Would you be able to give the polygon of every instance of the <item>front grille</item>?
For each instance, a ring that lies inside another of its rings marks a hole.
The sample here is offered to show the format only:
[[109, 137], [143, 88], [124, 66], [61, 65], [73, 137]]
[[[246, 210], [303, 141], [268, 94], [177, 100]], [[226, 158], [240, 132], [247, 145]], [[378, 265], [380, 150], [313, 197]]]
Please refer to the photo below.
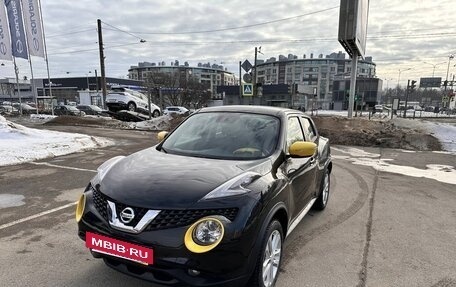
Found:
[[[206, 209], [184, 210], [162, 210], [151, 223], [147, 226], [146, 230], [150, 231], [174, 228], [186, 226], [191, 224], [201, 218], [212, 215], [218, 215], [223, 216], [232, 221], [234, 221], [238, 212], [238, 208], [225, 208], [223, 209]], [[107, 197], [93, 187], [93, 200], [96, 209], [103, 218], [107, 221], [109, 221], [107, 203]], [[124, 225], [131, 226], [136, 226], [143, 216], [147, 213], [148, 209], [130, 206], [114, 201], [116, 208], [116, 212], [118, 216], [121, 211], [127, 207], [132, 207], [135, 213], [135, 218], [129, 223]]]
[[218, 215], [223, 216], [232, 221], [235, 219], [239, 208], [226, 208], [224, 209], [211, 209], [189, 210], [162, 210], [157, 216], [149, 225], [146, 230], [150, 231], [157, 230], [173, 228], [186, 226], [191, 224], [203, 217], [211, 215]]
[[[120, 214], [126, 207], [130, 207], [135, 211], [135, 216], [133, 220], [129, 223], [124, 225], [131, 226], [136, 226], [146, 213], [147, 213], [148, 209], [136, 207], [126, 205], [112, 200], [109, 200], [115, 203], [116, 207], [116, 214], [120, 219]], [[105, 220], [109, 221], [108, 212], [107, 202], [107, 198], [100, 192], [93, 188], [93, 199], [95, 207], [100, 214]]]
[[116, 213], [119, 218], [120, 218], [120, 214], [125, 208], [129, 207], [133, 209], [135, 215], [133, 220], [125, 225], [130, 226], [136, 226], [143, 217], [147, 212], [148, 210], [144, 208], [135, 207], [126, 205], [118, 202], [115, 202], [116, 208]]
[[92, 188], [93, 192], [93, 201], [96, 209], [101, 216], [107, 221], [108, 221], [107, 202], [106, 198], [98, 191], [94, 188]]

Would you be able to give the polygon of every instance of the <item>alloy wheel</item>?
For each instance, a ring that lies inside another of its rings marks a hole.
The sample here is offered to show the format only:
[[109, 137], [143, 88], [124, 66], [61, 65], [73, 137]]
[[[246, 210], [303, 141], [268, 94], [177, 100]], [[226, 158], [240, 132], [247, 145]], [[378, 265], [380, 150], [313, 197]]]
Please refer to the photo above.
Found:
[[325, 173], [324, 184], [323, 190], [322, 193], [322, 201], [324, 205], [326, 205], [329, 197], [329, 192], [330, 184], [329, 177], [329, 173]]
[[282, 240], [280, 232], [278, 230], [274, 230], [269, 237], [265, 249], [264, 253], [264, 257], [262, 273], [263, 282], [265, 287], [271, 287], [274, 283], [277, 276], [279, 266], [281, 258]]

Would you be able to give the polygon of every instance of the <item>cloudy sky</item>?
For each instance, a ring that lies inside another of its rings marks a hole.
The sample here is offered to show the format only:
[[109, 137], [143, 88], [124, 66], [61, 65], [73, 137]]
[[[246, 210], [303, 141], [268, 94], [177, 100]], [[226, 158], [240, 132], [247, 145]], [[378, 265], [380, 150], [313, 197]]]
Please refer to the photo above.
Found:
[[[103, 22], [107, 76], [126, 77], [130, 66], [143, 61], [153, 62], [164, 61], [169, 65], [173, 60], [188, 61], [192, 66], [200, 62], [223, 64], [232, 72], [238, 73], [238, 62], [247, 59], [253, 62], [254, 48], [260, 46], [263, 53], [259, 58], [277, 57], [291, 53], [302, 58], [303, 54], [325, 55], [343, 50], [337, 39], [340, 0], [284, 0], [280, 1], [264, 0], [260, 1], [184, 0], [157, 1], [153, 0], [81, 0], [77, 1], [43, 0], [42, 5], [50, 65], [51, 76], [85, 76], [99, 67], [96, 20], [100, 18]], [[370, 7], [366, 55], [372, 56], [377, 65], [377, 77], [387, 80], [384, 85], [396, 85], [401, 68], [401, 85], [408, 80], [431, 75], [435, 66], [435, 75], [445, 78], [450, 54], [456, 54], [456, 6], [451, 0], [407, 0], [401, 1], [384, 0], [371, 2]], [[46, 67], [42, 58], [32, 58], [36, 78], [46, 77]], [[15, 75], [11, 62], [2, 62], [6, 65], [0, 67], [0, 77], [11, 77]], [[18, 59], [20, 77], [29, 76], [30, 70], [28, 61]], [[450, 62], [449, 75], [456, 74], [456, 58]], [[140, 43], [140, 39], [145, 39], [146, 43]]]

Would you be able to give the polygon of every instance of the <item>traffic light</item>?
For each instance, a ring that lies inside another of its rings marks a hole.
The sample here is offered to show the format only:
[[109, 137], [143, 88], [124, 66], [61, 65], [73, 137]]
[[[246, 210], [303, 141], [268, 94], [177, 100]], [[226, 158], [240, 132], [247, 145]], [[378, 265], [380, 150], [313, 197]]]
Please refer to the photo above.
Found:
[[412, 91], [414, 91], [416, 87], [416, 83], [417, 81], [416, 80], [412, 80], [411, 83], [410, 87], [410, 91], [414, 92]]
[[288, 88], [288, 94], [291, 94], [289, 95], [293, 94], [293, 85], [290, 85], [289, 83]]

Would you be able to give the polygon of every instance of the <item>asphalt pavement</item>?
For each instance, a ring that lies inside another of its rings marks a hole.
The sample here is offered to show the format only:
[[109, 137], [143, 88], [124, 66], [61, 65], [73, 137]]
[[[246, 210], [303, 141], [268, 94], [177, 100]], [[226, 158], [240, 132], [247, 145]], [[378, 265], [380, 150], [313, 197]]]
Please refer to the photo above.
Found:
[[[452, 180], [455, 176], [456, 155], [447, 153], [419, 152], [371, 148], [354, 149], [339, 146], [333, 148], [334, 164], [331, 180], [331, 192], [329, 204], [324, 212], [311, 211], [286, 240], [282, 268], [277, 287], [310, 286], [425, 286], [433, 287], [456, 286], [456, 186]], [[110, 147], [13, 166], [0, 167], [0, 286], [157, 286], [116, 272], [105, 266], [102, 261], [93, 258], [77, 235], [77, 227], [74, 217], [75, 201], [102, 162], [116, 155], [126, 155], [151, 146], [156, 142], [155, 133], [82, 127], [46, 127], [52, 129], [114, 138], [116, 144]], [[423, 171], [426, 177], [419, 177]]]

